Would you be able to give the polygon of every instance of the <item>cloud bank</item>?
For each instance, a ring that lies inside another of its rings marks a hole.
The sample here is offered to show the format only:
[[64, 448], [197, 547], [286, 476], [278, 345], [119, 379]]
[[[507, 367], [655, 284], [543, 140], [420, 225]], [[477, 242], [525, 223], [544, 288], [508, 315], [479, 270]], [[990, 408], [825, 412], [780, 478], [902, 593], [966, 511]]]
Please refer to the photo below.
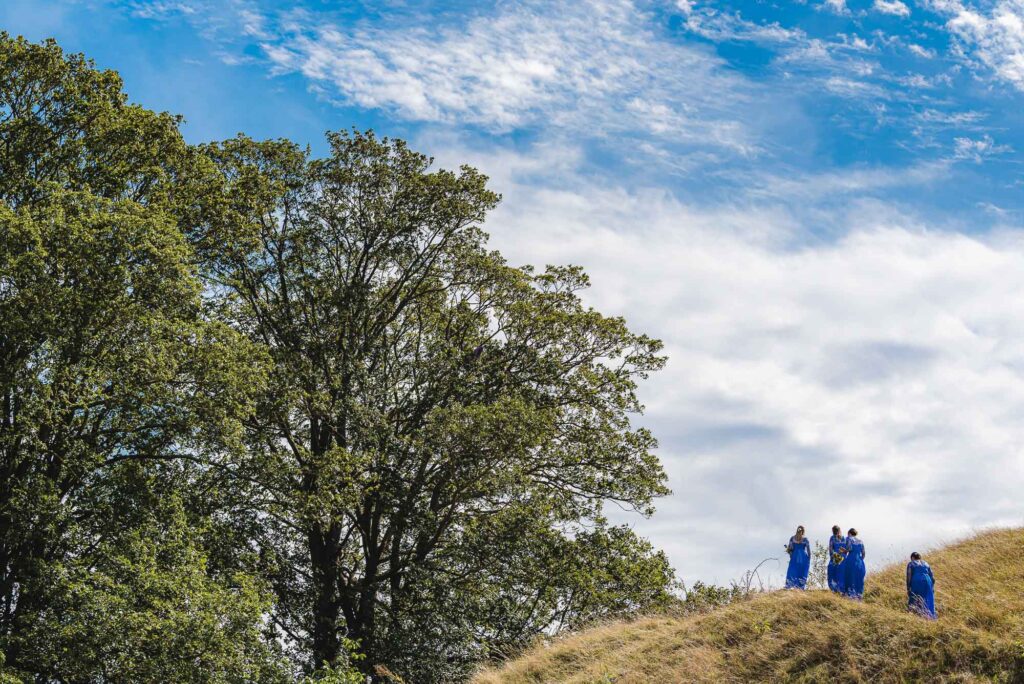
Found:
[[669, 366], [642, 389], [649, 410], [644, 420], [657, 434], [674, 493], [640, 529], [668, 551], [684, 579], [728, 581], [778, 551], [797, 523], [807, 524], [814, 538], [825, 539], [832, 524], [855, 525], [864, 532], [872, 565], [900, 558], [980, 526], [1017, 523], [1024, 470], [1019, 447], [1024, 438], [1024, 284], [1024, 242], [1019, 234], [998, 231], [978, 237], [936, 228], [884, 207], [858, 203], [839, 219], [846, 227], [840, 240], [809, 240], [801, 221], [780, 204], [708, 209], [684, 204], [655, 189], [635, 192], [591, 185], [554, 189], [516, 180], [537, 168], [484, 154], [476, 160], [485, 170], [514, 169], [496, 174], [507, 199], [489, 224], [496, 245], [516, 263], [582, 263], [594, 278], [590, 299], [602, 311], [625, 315], [634, 327], [664, 339]]

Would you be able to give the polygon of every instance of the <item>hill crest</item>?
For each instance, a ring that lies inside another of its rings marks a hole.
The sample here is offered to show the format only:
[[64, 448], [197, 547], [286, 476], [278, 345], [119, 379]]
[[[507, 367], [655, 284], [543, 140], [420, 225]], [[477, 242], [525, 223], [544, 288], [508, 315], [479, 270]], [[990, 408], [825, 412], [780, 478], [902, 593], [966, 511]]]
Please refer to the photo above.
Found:
[[939, 621], [929, 622], [907, 613], [903, 564], [896, 564], [869, 575], [863, 604], [824, 591], [764, 593], [705, 614], [684, 616], [653, 616], [598, 626], [537, 647], [498, 668], [484, 670], [474, 679], [475, 684], [585, 683], [802, 681], [807, 682], [948, 681], [1024, 681], [1024, 528], [988, 531], [926, 554], [935, 572]]

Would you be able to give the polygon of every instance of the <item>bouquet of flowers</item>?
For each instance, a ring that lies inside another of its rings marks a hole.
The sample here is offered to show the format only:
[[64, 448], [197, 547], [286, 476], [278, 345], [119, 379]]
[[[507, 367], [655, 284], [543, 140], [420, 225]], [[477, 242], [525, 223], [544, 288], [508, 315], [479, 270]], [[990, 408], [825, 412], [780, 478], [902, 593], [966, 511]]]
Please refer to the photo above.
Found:
[[837, 551], [832, 553], [832, 558], [833, 564], [838, 565], [842, 563], [845, 557], [844, 553]]

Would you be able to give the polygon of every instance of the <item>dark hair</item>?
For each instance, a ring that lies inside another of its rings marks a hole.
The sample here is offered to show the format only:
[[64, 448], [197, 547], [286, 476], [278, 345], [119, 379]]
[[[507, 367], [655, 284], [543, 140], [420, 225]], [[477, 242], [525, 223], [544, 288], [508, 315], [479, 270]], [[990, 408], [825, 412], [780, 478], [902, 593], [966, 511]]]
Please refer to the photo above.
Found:
[[915, 551], [911, 553], [911, 557], [910, 555], [911, 560], [919, 560], [921, 559], [921, 555], [920, 553]]
[[835, 524], [832, 528], [832, 532], [836, 534], [838, 534], [841, 530], [840, 526], [836, 525]]
[[797, 530], [798, 531], [805, 531], [805, 529], [803, 525], [798, 525]]
[[856, 528], [850, 528], [848, 531], [848, 535], [855, 536], [857, 536], [858, 532], [857, 532]]

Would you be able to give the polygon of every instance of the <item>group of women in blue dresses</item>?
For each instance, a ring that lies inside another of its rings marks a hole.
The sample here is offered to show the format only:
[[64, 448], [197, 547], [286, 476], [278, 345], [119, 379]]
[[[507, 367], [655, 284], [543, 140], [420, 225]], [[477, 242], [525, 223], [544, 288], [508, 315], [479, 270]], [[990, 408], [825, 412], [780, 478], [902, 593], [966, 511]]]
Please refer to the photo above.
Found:
[[[828, 545], [829, 561], [827, 571], [828, 588], [834, 592], [860, 599], [863, 595], [864, 580], [866, 572], [864, 561], [865, 554], [864, 545], [857, 536], [857, 531], [851, 527], [846, 537], [842, 537], [839, 526], [835, 526]], [[811, 547], [803, 526], [799, 526], [785, 547], [790, 556], [786, 579], [786, 589], [805, 589], [811, 563]]]
[[[827, 570], [827, 581], [830, 591], [859, 600], [863, 597], [866, 571], [865, 562], [865, 548], [855, 528], [849, 529], [846, 538], [842, 535], [840, 526], [834, 526], [828, 545], [829, 560]], [[934, 576], [930, 567], [921, 557], [919, 553], [914, 552], [907, 567], [906, 578], [909, 610], [931, 619], [936, 617], [934, 598]], [[786, 551], [790, 555], [785, 585], [787, 589], [806, 589], [812, 556], [810, 543], [803, 526], [799, 526], [786, 545]]]

